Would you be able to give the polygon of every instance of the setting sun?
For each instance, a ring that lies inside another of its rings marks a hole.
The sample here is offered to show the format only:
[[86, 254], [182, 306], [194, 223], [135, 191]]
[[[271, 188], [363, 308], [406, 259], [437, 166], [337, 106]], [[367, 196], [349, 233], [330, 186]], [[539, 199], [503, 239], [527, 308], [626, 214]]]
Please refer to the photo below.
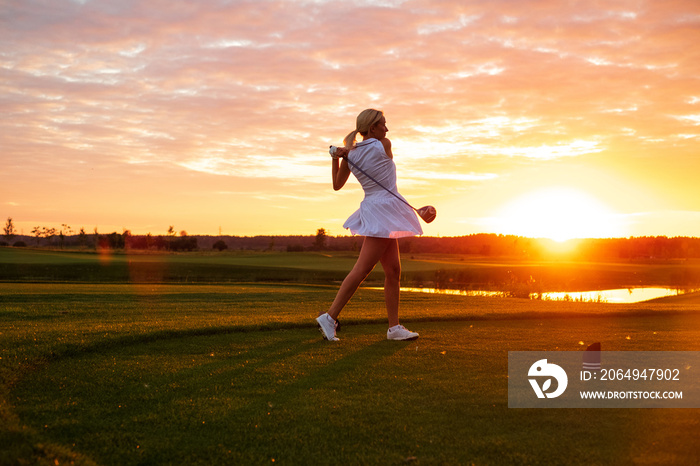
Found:
[[549, 187], [525, 194], [504, 205], [497, 213], [493, 221], [495, 229], [503, 233], [531, 237], [548, 238], [561, 242], [575, 238], [592, 238], [615, 237], [624, 233], [617, 214], [600, 201], [582, 191], [566, 187]]

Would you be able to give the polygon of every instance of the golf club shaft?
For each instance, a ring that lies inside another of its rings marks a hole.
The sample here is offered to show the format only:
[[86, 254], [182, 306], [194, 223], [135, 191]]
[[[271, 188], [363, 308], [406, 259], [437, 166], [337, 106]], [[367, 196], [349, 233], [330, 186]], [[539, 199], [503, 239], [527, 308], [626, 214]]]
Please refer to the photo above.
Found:
[[346, 160], [348, 164], [352, 165], [353, 167], [357, 169], [371, 180], [391, 194], [415, 211], [418, 212], [418, 210], [411, 205], [404, 199], [383, 185], [357, 165], [351, 161], [349, 159], [346, 155], [345, 157], [341, 157]]

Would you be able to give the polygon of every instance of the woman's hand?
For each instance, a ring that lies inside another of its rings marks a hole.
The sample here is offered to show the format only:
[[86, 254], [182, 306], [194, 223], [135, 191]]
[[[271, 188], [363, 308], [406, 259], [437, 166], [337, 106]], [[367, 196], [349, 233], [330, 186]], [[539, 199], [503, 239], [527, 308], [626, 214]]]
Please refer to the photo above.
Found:
[[338, 147], [335, 152], [334, 158], [346, 158], [349, 153], [349, 151], [347, 148], [343, 147]]

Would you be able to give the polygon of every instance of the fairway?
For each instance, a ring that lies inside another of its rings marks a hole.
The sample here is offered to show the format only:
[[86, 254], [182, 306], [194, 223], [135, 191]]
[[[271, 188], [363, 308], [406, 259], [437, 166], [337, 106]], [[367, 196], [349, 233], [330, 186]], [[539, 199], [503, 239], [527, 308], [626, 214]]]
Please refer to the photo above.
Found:
[[333, 299], [335, 287], [295, 285], [0, 284], [1, 393], [0, 463], [30, 462], [93, 464], [299, 464], [489, 464], [500, 463], [525, 464], [696, 463], [700, 455], [695, 435], [700, 422], [695, 409], [598, 409], [520, 410], [507, 408], [507, 352], [517, 350], [580, 350], [598, 340], [605, 350], [700, 350], [697, 299], [628, 305], [540, 302], [526, 300], [402, 294], [403, 323], [422, 334], [415, 342], [387, 342], [382, 292], [361, 289], [344, 312], [340, 343], [322, 342], [312, 318]]
[[[179, 253], [92, 251], [68, 251], [13, 248], [0, 248], [0, 281], [15, 282], [43, 282], [157, 284], [170, 283], [309, 283], [335, 285], [342, 281], [357, 259], [357, 252], [314, 252], [292, 253], [239, 251], [222, 253], [208, 252]], [[694, 289], [700, 288], [700, 260], [666, 261], [633, 260], [593, 262], [528, 260], [524, 258], [494, 258], [464, 255], [403, 254], [401, 264], [402, 268], [401, 281], [404, 286], [413, 287], [492, 290], [506, 292], [516, 296], [530, 292], [565, 291], [580, 291], [655, 286]], [[367, 285], [383, 285], [383, 273], [380, 263], [366, 280]]]

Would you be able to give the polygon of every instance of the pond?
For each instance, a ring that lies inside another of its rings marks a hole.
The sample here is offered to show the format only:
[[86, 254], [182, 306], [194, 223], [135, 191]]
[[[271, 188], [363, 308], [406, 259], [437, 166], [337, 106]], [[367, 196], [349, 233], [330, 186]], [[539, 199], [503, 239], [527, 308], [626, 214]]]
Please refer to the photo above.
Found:
[[[656, 287], [640, 287], [636, 288], [630, 288], [588, 291], [558, 292], [544, 292], [540, 294], [542, 300], [588, 302], [617, 303], [635, 303], [663, 297], [674, 296], [697, 291], [696, 289], [687, 289]], [[507, 292], [501, 291], [467, 290], [403, 287], [402, 287], [401, 292], [414, 292], [449, 295], [492, 297], [507, 297]], [[371, 287], [370, 289], [382, 290], [382, 287]], [[531, 299], [537, 298], [538, 294], [532, 294]]]
[[642, 288], [617, 289], [577, 292], [551, 292], [542, 294], [542, 299], [549, 300], [577, 301], [590, 302], [623, 303], [636, 303], [664, 297], [680, 295], [697, 290], [686, 290], [675, 288], [651, 287], [640, 287]]

